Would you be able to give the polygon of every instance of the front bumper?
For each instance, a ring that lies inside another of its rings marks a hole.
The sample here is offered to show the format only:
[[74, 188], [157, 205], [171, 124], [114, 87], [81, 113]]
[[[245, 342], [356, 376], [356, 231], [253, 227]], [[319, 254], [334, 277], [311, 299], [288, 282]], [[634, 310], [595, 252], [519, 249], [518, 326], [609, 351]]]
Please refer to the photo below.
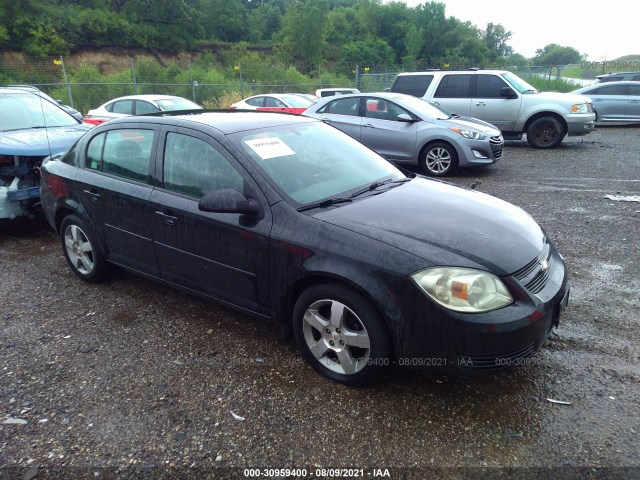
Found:
[[567, 132], [568, 136], [580, 136], [585, 135], [594, 130], [596, 117], [595, 113], [590, 114], [572, 114], [567, 116]]
[[395, 331], [396, 364], [403, 366], [424, 367], [443, 373], [469, 373], [500, 370], [524, 364], [526, 359], [538, 351], [554, 326], [558, 326], [561, 313], [568, 301], [570, 288], [563, 260], [550, 244], [548, 250], [541, 253], [546, 256], [549, 267], [547, 271], [539, 268], [540, 258], [536, 259], [512, 276], [503, 279], [514, 296], [515, 302], [511, 305], [495, 311], [479, 314], [466, 314], [450, 311], [433, 303], [409, 278], [393, 286], [391, 293], [401, 311], [401, 317], [389, 327]]
[[498, 161], [503, 156], [504, 141], [501, 135], [495, 137], [491, 137], [486, 140], [468, 140], [459, 142], [458, 147], [459, 156], [458, 163], [460, 168], [486, 165], [490, 165]]

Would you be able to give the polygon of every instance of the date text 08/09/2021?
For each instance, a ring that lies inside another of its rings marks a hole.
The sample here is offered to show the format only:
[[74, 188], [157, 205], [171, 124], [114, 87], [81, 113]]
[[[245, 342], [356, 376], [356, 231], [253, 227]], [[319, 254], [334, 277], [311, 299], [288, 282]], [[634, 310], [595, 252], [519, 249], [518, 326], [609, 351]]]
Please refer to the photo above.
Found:
[[299, 478], [387, 478], [392, 478], [389, 469], [383, 468], [373, 468], [369, 469], [357, 468], [317, 468], [313, 469], [299, 468], [248, 468], [243, 470], [243, 476], [247, 478], [256, 478], [260, 477], [269, 478], [277, 477], [282, 478], [292, 477]]

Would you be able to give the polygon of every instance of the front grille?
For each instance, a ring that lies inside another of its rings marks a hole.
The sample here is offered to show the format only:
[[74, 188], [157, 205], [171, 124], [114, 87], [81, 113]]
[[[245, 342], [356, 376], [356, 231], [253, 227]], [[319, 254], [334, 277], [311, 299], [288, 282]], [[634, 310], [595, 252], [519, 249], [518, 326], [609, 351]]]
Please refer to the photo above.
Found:
[[494, 136], [490, 137], [490, 143], [495, 144], [501, 144], [504, 142], [502, 134], [497, 136]]
[[494, 152], [493, 151], [495, 160], [496, 159], [500, 159], [501, 158], [503, 154], [503, 150], [499, 150]]
[[477, 371], [486, 371], [499, 370], [524, 364], [517, 360], [527, 358], [535, 352], [535, 348], [533, 342], [520, 350], [502, 355], [494, 356], [466, 356], [462, 355], [458, 357], [458, 366], [460, 370]]
[[[550, 254], [550, 248], [549, 244], [545, 244], [545, 246], [537, 257], [520, 269], [513, 273], [513, 277], [524, 284], [524, 287], [531, 293], [536, 294], [542, 291], [550, 277], [552, 272], [555, 267], [556, 260]], [[542, 267], [545, 262], [547, 268], [543, 269]]]

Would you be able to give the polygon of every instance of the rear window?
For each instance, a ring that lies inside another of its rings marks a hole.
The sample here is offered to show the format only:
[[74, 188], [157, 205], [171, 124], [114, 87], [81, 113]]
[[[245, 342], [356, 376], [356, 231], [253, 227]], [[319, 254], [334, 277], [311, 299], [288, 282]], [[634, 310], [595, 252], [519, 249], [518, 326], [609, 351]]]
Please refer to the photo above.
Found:
[[432, 81], [433, 81], [433, 75], [407, 75], [403, 76], [398, 76], [390, 90], [393, 92], [401, 93], [419, 97], [423, 97]]

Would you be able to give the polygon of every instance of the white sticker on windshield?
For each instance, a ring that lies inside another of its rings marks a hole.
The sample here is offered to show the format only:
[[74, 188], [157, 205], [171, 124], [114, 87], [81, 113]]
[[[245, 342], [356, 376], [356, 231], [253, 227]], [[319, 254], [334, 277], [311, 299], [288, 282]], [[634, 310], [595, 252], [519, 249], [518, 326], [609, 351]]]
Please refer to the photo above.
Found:
[[265, 138], [261, 138], [243, 141], [247, 145], [259, 155], [261, 159], [265, 160], [284, 156], [295, 155], [294, 151], [280, 139], [276, 137], [269, 137]]

